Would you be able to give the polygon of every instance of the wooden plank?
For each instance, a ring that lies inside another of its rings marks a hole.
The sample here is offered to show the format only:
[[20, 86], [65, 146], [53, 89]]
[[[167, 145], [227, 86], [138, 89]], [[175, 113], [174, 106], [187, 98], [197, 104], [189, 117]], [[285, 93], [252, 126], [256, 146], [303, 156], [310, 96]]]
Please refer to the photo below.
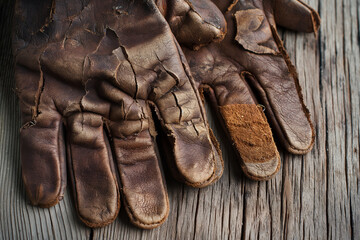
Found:
[[321, 9], [324, 13], [323, 28], [325, 34], [321, 35], [321, 60], [322, 77], [321, 81], [323, 114], [325, 118], [326, 138], [326, 145], [327, 203], [326, 201], [328, 235], [328, 239], [359, 239], [359, 201], [360, 197], [359, 180], [359, 99], [359, 75], [360, 71], [359, 56], [359, 7], [359, 1], [336, 1], [321, 4]]
[[246, 179], [241, 171], [231, 146], [214, 118], [209, 115], [211, 125], [221, 143], [225, 165], [224, 175], [216, 184], [203, 189], [195, 189], [176, 182], [168, 173], [165, 164], [164, 168], [171, 207], [168, 220], [159, 228], [152, 230], [140, 230], [130, 225], [123, 209], [118, 219], [107, 227], [92, 230], [84, 226], [77, 218], [69, 192], [60, 204], [50, 209], [41, 209], [27, 204], [20, 173], [18, 136], [20, 124], [18, 102], [13, 91], [13, 72], [10, 48], [10, 32], [13, 3], [7, 1], [0, 3], [1, 29], [0, 47], [1, 51], [0, 58], [0, 199], [0, 239], [207, 239], [360, 239], [360, 169], [359, 165], [360, 99], [360, 0], [330, 0], [326, 1], [314, 0], [305, 0], [308, 4], [319, 10], [322, 20], [320, 33], [317, 39], [312, 35], [280, 30], [281, 36], [292, 60], [298, 70], [306, 104], [309, 108], [316, 127], [316, 142], [313, 150], [305, 156], [297, 156], [285, 153], [281, 150], [282, 168], [275, 178], [267, 182], [256, 182]]

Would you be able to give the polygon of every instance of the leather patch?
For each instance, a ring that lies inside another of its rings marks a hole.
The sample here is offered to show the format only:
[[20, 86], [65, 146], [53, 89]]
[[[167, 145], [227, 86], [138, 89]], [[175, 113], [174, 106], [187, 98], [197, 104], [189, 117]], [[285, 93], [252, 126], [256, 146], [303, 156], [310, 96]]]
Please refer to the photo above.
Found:
[[230, 135], [232, 141], [241, 158], [241, 163], [244, 173], [253, 179], [260, 180], [268, 179], [278, 171], [280, 167], [280, 157], [273, 139], [271, 131], [264, 114], [261, 109], [261, 107], [254, 104], [232, 104], [218, 107], [222, 116], [226, 127]]
[[258, 9], [250, 9], [246, 10], [241, 10], [237, 11], [234, 15], [236, 21], [237, 29], [237, 33], [234, 39], [245, 48], [245, 49], [255, 53], [262, 54], [269, 54], [278, 55], [279, 51], [275, 41], [274, 41], [272, 33], [269, 22], [267, 20], [265, 15], [262, 10]]

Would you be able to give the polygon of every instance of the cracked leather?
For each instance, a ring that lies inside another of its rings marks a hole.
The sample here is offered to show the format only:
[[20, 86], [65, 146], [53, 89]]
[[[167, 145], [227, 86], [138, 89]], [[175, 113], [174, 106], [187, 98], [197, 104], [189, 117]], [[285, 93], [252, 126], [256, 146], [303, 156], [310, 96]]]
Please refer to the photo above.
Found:
[[[117, 217], [120, 207], [120, 197], [132, 223], [142, 228], [154, 228], [164, 222], [169, 212], [169, 203], [164, 180], [159, 165], [155, 142], [156, 131], [152, 117], [156, 115], [165, 134], [169, 162], [177, 178], [192, 186], [201, 187], [208, 185], [220, 177], [223, 167], [218, 145], [207, 124], [202, 103], [182, 52], [161, 12], [167, 11], [166, 5], [159, 1], [160, 12], [153, 1], [97, 0], [75, 1], [24, 1], [17, 1], [13, 45], [16, 62], [16, 91], [19, 97], [23, 126], [20, 133], [21, 149], [22, 175], [28, 197], [33, 205], [48, 207], [55, 205], [62, 199], [68, 176], [72, 186], [76, 209], [82, 221], [90, 227], [99, 227], [110, 223]], [[198, 41], [194, 45], [211, 41], [217, 33], [211, 33]], [[205, 22], [196, 13], [191, 21]], [[197, 8], [184, 1], [186, 11]]]
[[[222, 25], [228, 31], [223, 41], [211, 44], [196, 51], [192, 50], [187, 43], [183, 44], [183, 50], [185, 54], [198, 88], [201, 92], [206, 92], [229, 136], [239, 156], [241, 166], [245, 174], [252, 179], [259, 180], [269, 179], [276, 174], [280, 167], [280, 158], [273, 139], [269, 123], [279, 142], [290, 152], [296, 154], [304, 154], [312, 149], [315, 135], [309, 112], [304, 103], [295, 67], [293, 66], [276, 30], [276, 24], [296, 31], [311, 32], [317, 33], [320, 22], [319, 14], [303, 2], [296, 0], [251, 0], [217, 1], [213, 0], [225, 17], [224, 22], [219, 24], [220, 15], [208, 17], [207, 22], [213, 26]], [[173, 13], [168, 13], [167, 19], [176, 18]], [[196, 50], [199, 46], [191, 46]], [[193, 32], [199, 32], [194, 27]]]

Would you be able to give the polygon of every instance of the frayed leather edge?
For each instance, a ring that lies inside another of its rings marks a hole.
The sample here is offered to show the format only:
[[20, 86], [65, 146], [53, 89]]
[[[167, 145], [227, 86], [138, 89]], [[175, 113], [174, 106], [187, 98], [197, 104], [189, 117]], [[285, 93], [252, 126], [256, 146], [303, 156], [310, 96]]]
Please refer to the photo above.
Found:
[[320, 27], [321, 21], [319, 14], [311, 7], [302, 1], [300, 0], [296, 0], [300, 3], [309, 9], [311, 13], [311, 15], [313, 26], [313, 31], [315, 35], [315, 37], [316, 39], [318, 35], [318, 31]]
[[281, 40], [277, 33], [276, 28], [272, 25], [270, 23], [271, 30], [273, 34], [275, 42], [277, 43], [280, 52], [287, 65], [289, 72], [293, 78], [296, 88], [302, 107], [304, 113], [309, 122], [312, 133], [312, 139], [310, 144], [308, 148], [304, 150], [300, 150], [295, 148], [288, 143], [288, 141], [287, 140], [285, 146], [288, 151], [294, 154], [303, 154], [309, 152], [312, 148], [314, 144], [315, 138], [315, 132], [313, 124], [311, 120], [311, 117], [310, 112], [306, 106], [304, 102], [303, 94], [302, 93], [302, 89], [299, 83], [298, 76], [298, 74], [295, 67], [291, 62], [289, 55], [287, 53], [286, 49], [285, 49]]

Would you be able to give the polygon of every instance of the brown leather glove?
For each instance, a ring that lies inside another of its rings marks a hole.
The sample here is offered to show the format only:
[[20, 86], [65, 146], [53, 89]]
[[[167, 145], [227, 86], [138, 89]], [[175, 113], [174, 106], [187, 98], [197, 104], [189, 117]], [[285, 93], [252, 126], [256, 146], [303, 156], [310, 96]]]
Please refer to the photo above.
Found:
[[24, 1], [17, 2], [14, 37], [14, 51], [16, 58], [16, 90], [19, 97], [23, 123], [20, 136], [21, 148], [22, 174], [28, 196], [32, 204], [44, 207], [54, 206], [62, 198], [68, 174], [71, 179], [77, 211], [82, 221], [90, 227], [99, 227], [110, 223], [118, 216], [121, 191], [123, 203], [132, 223], [143, 228], [154, 228], [164, 222], [169, 212], [169, 203], [155, 148], [155, 130], [151, 113], [155, 111], [167, 136], [166, 141], [173, 168], [178, 178], [192, 186], [201, 187], [208, 185], [220, 177], [223, 167], [218, 145], [212, 136], [206, 121], [202, 104], [189, 73], [187, 64], [167, 23], [152, 1], [129, 1], [101, 0], [79, 1]]
[[[316, 33], [319, 27], [320, 19], [317, 12], [299, 0], [236, 0], [232, 1], [214, 1], [224, 14], [227, 22], [227, 32], [224, 41], [204, 47], [198, 51], [194, 51], [184, 48], [183, 49], [200, 92], [206, 91], [237, 151], [243, 171], [249, 177], [256, 180], [265, 180], [273, 176], [280, 169], [280, 159], [267, 119], [281, 144], [290, 152], [296, 154], [303, 154], [311, 150], [314, 142], [314, 132], [309, 113], [304, 103], [295, 67], [293, 66], [276, 30], [276, 24], [295, 30]], [[212, 16], [207, 18], [207, 23], [217, 25], [221, 16], [216, 17]], [[170, 13], [166, 17], [171, 20], [178, 17]], [[266, 118], [259, 103], [263, 105]]]

